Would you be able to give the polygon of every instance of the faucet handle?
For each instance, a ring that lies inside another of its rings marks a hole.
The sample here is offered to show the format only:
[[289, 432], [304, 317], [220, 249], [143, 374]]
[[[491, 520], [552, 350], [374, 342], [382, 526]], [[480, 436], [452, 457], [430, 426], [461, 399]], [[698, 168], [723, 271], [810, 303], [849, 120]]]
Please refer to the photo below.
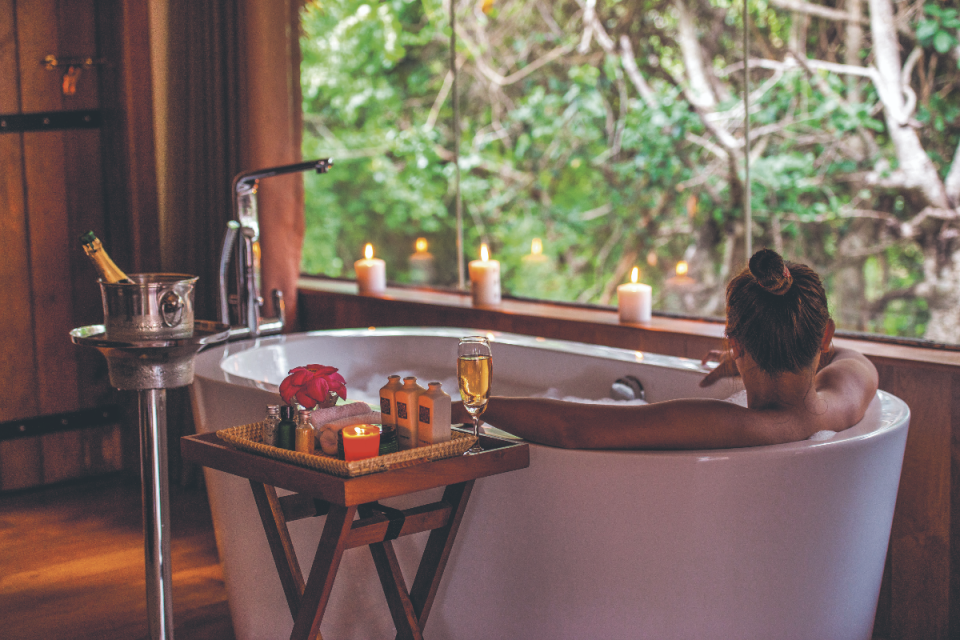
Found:
[[282, 291], [278, 289], [272, 289], [272, 297], [277, 316], [274, 318], [261, 318], [257, 335], [265, 335], [281, 333], [285, 327], [285, 314], [286, 314], [284, 297]]
[[280, 326], [281, 332], [285, 326], [285, 317], [286, 313], [285, 306], [285, 302], [283, 292], [279, 289], [273, 289], [272, 292], [273, 303], [277, 314], [277, 320]]

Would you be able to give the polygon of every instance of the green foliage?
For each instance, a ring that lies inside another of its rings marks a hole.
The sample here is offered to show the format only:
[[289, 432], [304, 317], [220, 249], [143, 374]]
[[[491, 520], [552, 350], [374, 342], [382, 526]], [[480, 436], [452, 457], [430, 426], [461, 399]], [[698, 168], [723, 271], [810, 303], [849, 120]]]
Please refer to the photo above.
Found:
[[[459, 17], [460, 171], [466, 260], [475, 258], [483, 241], [501, 263], [505, 291], [516, 295], [599, 304], [615, 303], [615, 287], [637, 263], [661, 310], [722, 316], [724, 280], [743, 263], [742, 167], [728, 164], [716, 128], [742, 139], [742, 72], [733, 68], [740, 61], [741, 0], [712, 0], [699, 13], [700, 42], [721, 101], [705, 119], [689, 103], [673, 0], [599, 0], [596, 9], [613, 43], [622, 35], [630, 39], [640, 71], [654, 95], [641, 98], [617, 53], [593, 44], [587, 53], [577, 51], [583, 37], [580, 5], [573, 0], [534, 5], [524, 0], [485, 0]], [[390, 281], [411, 282], [407, 265], [416, 237], [427, 237], [436, 261], [437, 285], [457, 284], [453, 110], [448, 77], [450, 24], [441, 0], [327, 0], [308, 2], [302, 13], [304, 157], [334, 157], [335, 166], [328, 174], [308, 177], [303, 271], [348, 278], [367, 241], [387, 261]], [[888, 178], [898, 161], [871, 81], [793, 67], [780, 72], [754, 71], [751, 126], [760, 138], [760, 153], [751, 166], [754, 246], [780, 246], [787, 257], [815, 265], [832, 290], [852, 263], [865, 284], [854, 300], [831, 290], [831, 305], [873, 307], [889, 292], [902, 290], [857, 329], [922, 337], [932, 315], [929, 301], [910, 294], [923, 279], [923, 248], [913, 241], [890, 241], [887, 215], [904, 222], [920, 212], [912, 194], [864, 186], [863, 176], [874, 171]], [[944, 177], [960, 139], [960, 99], [949, 88], [960, 79], [924, 59], [928, 90], [920, 92], [915, 115], [923, 145]], [[795, 34], [794, 15], [761, 1], [748, 5], [763, 57], [785, 58], [787, 44]], [[915, 32], [921, 45], [943, 54], [956, 45], [957, 9], [928, 4]], [[688, 259], [699, 285], [695, 296], [672, 295], [667, 283], [679, 259]], [[830, 59], [839, 48], [832, 30], [821, 41], [811, 27], [807, 40], [810, 58]], [[528, 258], [532, 238], [543, 240], [544, 260]]]
[[930, 17], [919, 20], [916, 29], [917, 39], [923, 47], [933, 47], [939, 54], [945, 54], [958, 44], [956, 33], [960, 26], [960, 16], [957, 8], [942, 8], [934, 4], [929, 4], [924, 7], [925, 14]]

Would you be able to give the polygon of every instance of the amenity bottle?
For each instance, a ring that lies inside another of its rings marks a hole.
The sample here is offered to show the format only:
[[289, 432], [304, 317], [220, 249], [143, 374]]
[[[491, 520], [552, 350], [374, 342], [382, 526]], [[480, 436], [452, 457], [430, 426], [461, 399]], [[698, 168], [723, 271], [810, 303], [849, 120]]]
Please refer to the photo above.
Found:
[[429, 382], [427, 390], [418, 397], [418, 447], [450, 441], [451, 436], [451, 397], [441, 389], [441, 382]]
[[410, 376], [403, 379], [403, 387], [395, 392], [396, 404], [397, 436], [400, 450], [407, 450], [417, 446], [418, 436], [418, 397], [426, 390], [417, 384], [416, 377]]
[[297, 426], [295, 432], [295, 447], [296, 451], [311, 455], [315, 455], [315, 443], [316, 433], [310, 419], [311, 415], [311, 411], [306, 409], [301, 409], [298, 413]]
[[402, 388], [402, 384], [399, 375], [390, 375], [388, 378], [388, 383], [380, 389], [380, 403], [381, 423], [386, 425], [397, 426], [396, 415], [396, 392]]
[[262, 443], [270, 446], [276, 446], [277, 438], [277, 427], [280, 422], [279, 405], [267, 405], [267, 415], [263, 423], [262, 430]]
[[80, 237], [80, 241], [86, 254], [90, 259], [98, 273], [100, 279], [107, 283], [114, 283], [118, 282], [129, 283], [133, 282], [112, 260], [103, 248], [102, 244], [93, 231], [89, 231]]
[[289, 405], [284, 405], [280, 407], [280, 416], [281, 420], [277, 428], [277, 439], [276, 446], [283, 449], [291, 450], [295, 450], [295, 438], [297, 425], [295, 421], [294, 407]]

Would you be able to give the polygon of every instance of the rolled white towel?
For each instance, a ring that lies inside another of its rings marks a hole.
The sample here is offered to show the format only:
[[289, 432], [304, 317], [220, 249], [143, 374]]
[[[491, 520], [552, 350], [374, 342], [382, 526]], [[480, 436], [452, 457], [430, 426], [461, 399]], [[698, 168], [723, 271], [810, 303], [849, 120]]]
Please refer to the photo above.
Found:
[[322, 424], [318, 428], [317, 439], [323, 452], [328, 455], [337, 455], [337, 433], [345, 427], [357, 424], [377, 424], [381, 422], [382, 417], [380, 412], [371, 411], [369, 406], [359, 403], [355, 403], [366, 408], [363, 412], [356, 412]]
[[364, 402], [349, 402], [331, 407], [314, 410], [311, 414], [311, 423], [319, 433], [323, 425], [333, 422], [346, 417], [371, 412], [370, 405]]

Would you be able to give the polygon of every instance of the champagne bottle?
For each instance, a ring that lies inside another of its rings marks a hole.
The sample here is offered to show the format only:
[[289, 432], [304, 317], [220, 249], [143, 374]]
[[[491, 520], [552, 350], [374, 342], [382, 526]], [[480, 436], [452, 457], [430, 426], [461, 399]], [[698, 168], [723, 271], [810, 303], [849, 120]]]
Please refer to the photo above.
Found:
[[107, 283], [134, 283], [112, 260], [103, 248], [102, 244], [93, 231], [89, 231], [80, 237], [80, 241], [86, 254], [91, 260], [99, 275], [102, 280]]

